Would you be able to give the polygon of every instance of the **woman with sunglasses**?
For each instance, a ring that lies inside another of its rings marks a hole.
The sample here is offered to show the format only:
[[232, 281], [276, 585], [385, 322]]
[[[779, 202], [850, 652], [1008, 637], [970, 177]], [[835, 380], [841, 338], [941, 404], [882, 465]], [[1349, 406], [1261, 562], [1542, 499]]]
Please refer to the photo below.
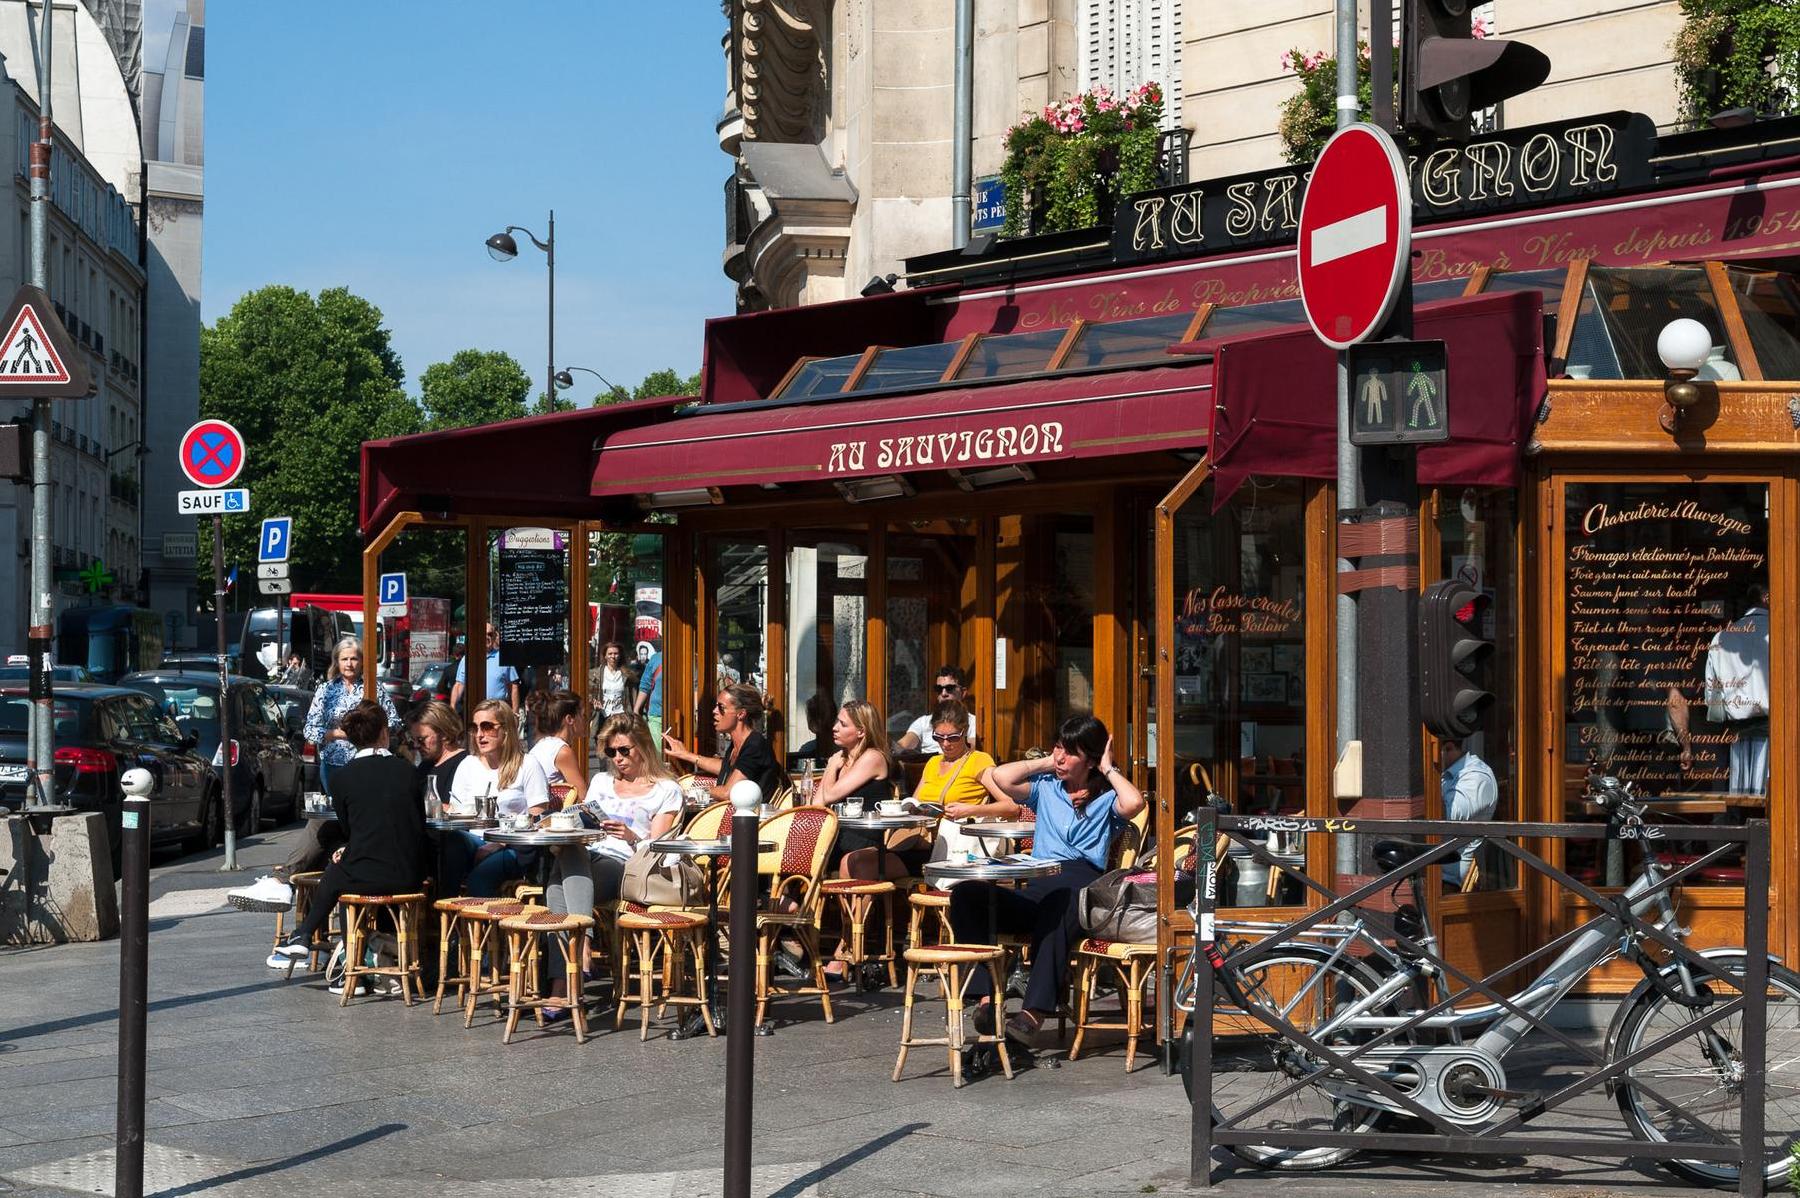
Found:
[[733, 683], [719, 689], [713, 709], [715, 732], [729, 742], [721, 757], [709, 757], [690, 750], [671, 733], [663, 733], [664, 753], [668, 760], [685, 763], [696, 772], [712, 774], [716, 780], [709, 794], [716, 801], [728, 800], [733, 783], [746, 779], [758, 784], [766, 801], [787, 784], [787, 777], [778, 764], [769, 741], [756, 727], [764, 715], [763, 695], [756, 688], [742, 683]]
[[[451, 787], [451, 809], [458, 814], [477, 814], [487, 797], [493, 796], [498, 814], [543, 813], [551, 803], [547, 780], [541, 766], [524, 751], [519, 735], [517, 715], [509, 704], [492, 698], [476, 707], [472, 723], [475, 751], [459, 766]], [[505, 880], [522, 877], [532, 851], [490, 845], [471, 833], [463, 833], [475, 851], [476, 864], [467, 879], [467, 893], [481, 897], [497, 897]]]
[[[610, 772], [596, 774], [588, 787], [584, 809], [598, 819], [606, 838], [589, 845], [591, 876], [587, 907], [617, 899], [626, 861], [646, 843], [671, 834], [682, 811], [683, 796], [651, 740], [647, 723], [636, 715], [620, 714], [607, 718], [597, 739]], [[569, 910], [583, 911], [581, 894], [566, 891]]]
[[[931, 732], [939, 750], [925, 765], [913, 800], [942, 807], [945, 815], [955, 820], [982, 813], [988, 796], [980, 778], [996, 764], [991, 756], [970, 746], [966, 730], [969, 713], [959, 701], [949, 700], [938, 704], [930, 714]], [[885, 856], [887, 881], [920, 876], [931, 847], [925, 838], [910, 832], [905, 843], [891, 844], [883, 856], [872, 847], [854, 849], [840, 862], [839, 877], [878, 881], [878, 861]]]
[[587, 790], [583, 754], [577, 754], [571, 746], [584, 743], [583, 703], [580, 697], [566, 690], [551, 692], [534, 692], [531, 700], [533, 723], [539, 734], [530, 749], [530, 755], [544, 771], [553, 798], [565, 805]]
[[[977, 737], [976, 723], [973, 713], [969, 709], [969, 692], [965, 673], [959, 666], [948, 664], [936, 671], [931, 696], [932, 703], [937, 704], [952, 701], [962, 704], [965, 710], [965, 722], [961, 725], [968, 747], [973, 748]], [[917, 751], [928, 754], [937, 753], [939, 746], [935, 738], [936, 714], [935, 709], [915, 719], [895, 744], [896, 751], [907, 753]]]

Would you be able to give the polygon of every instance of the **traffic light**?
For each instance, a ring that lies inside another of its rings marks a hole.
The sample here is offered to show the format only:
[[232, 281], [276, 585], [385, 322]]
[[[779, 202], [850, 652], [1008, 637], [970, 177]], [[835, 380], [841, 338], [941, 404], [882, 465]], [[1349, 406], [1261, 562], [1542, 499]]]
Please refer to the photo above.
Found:
[[1477, 681], [1494, 644], [1481, 633], [1490, 600], [1481, 592], [1460, 578], [1432, 583], [1420, 596], [1418, 612], [1419, 662], [1421, 712], [1426, 728], [1437, 737], [1460, 738], [1479, 730], [1481, 714], [1495, 697]]
[[1402, 0], [1401, 49], [1401, 126], [1426, 142], [1442, 139], [1465, 140], [1471, 135], [1471, 113], [1541, 85], [1550, 73], [1550, 59], [1526, 43], [1472, 36], [1471, 0]]

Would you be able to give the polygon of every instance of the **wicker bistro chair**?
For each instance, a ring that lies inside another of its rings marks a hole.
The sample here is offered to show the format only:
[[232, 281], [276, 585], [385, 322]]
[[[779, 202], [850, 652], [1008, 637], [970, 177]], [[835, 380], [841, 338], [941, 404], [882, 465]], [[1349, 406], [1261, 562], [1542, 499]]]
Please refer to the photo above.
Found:
[[[507, 939], [510, 964], [504, 1043], [509, 1043], [525, 1010], [533, 1011], [541, 1028], [546, 1007], [567, 1007], [578, 1043], [585, 1043], [588, 1033], [586, 1009], [582, 999], [581, 953], [596, 920], [587, 915], [554, 912], [543, 908], [533, 908], [501, 920], [500, 927]], [[546, 995], [538, 985], [538, 963], [540, 955], [552, 943], [559, 950], [568, 996], [560, 1000]]]
[[[899, 889], [892, 880], [837, 879], [824, 880], [820, 887], [822, 895], [836, 899], [839, 904], [846, 946], [842, 951], [850, 969], [858, 970], [866, 961], [885, 966], [889, 985], [897, 985], [895, 937], [893, 922], [893, 900]], [[878, 900], [880, 904], [880, 926], [885, 934], [885, 951], [874, 951], [868, 943], [868, 922]]]
[[[314, 893], [322, 878], [322, 871], [310, 871], [292, 874], [288, 880], [294, 891], [294, 918], [296, 927], [304, 921], [310, 910]], [[331, 930], [328, 922], [327, 927], [313, 937], [306, 960], [308, 972], [319, 972], [331, 952]], [[283, 912], [276, 915], [276, 946], [285, 941]], [[289, 958], [285, 977], [291, 979], [299, 959]]]
[[484, 945], [486, 925], [465, 921], [464, 914], [468, 909], [482, 906], [494, 900], [468, 896], [436, 899], [432, 908], [439, 914], [438, 947], [438, 979], [434, 995], [433, 1014], [440, 1014], [446, 991], [454, 988], [458, 1008], [466, 1008], [471, 988], [483, 985], [482, 956], [478, 944], [476, 953], [470, 954], [470, 938], [479, 936]]
[[[423, 892], [378, 895], [344, 894], [339, 897], [339, 904], [345, 913], [345, 976], [340, 1005], [346, 1007], [358, 988], [357, 981], [362, 976], [386, 976], [399, 978], [405, 1004], [411, 1007], [415, 990], [422, 996], [424, 988], [419, 959], [418, 928], [427, 897]], [[392, 966], [371, 966], [364, 963], [365, 942], [377, 931], [382, 913], [387, 915], [395, 932], [396, 964]]]
[[[622, 904], [615, 921], [622, 944], [618, 970], [615, 1030], [621, 1025], [628, 1004], [638, 1002], [641, 1016], [640, 1039], [648, 1040], [651, 1004], [659, 1002], [656, 992], [659, 950], [662, 958], [659, 1014], [669, 1006], [697, 1006], [710, 1037], [717, 1034], [712, 1021], [704, 962], [704, 938], [708, 927], [706, 914], [642, 908], [635, 904]], [[692, 997], [679, 992], [684, 966], [690, 966], [695, 985]], [[638, 988], [635, 995], [627, 985], [632, 957], [636, 958]]]
[[[1145, 1028], [1143, 1011], [1146, 985], [1153, 981], [1157, 949], [1154, 943], [1117, 942], [1089, 937], [1080, 943], [1076, 956], [1074, 986], [1076, 995], [1075, 1034], [1068, 1055], [1071, 1061], [1078, 1060], [1086, 1033], [1091, 1030], [1120, 1030], [1126, 1033], [1125, 1069], [1128, 1073], [1133, 1070], [1138, 1041]], [[1112, 970], [1117, 982], [1123, 1006], [1123, 1021], [1104, 1021], [1093, 1017], [1090, 1008], [1102, 971]]]
[[694, 814], [687, 822], [681, 833], [684, 838], [695, 840], [715, 839], [725, 834], [725, 827], [733, 809], [729, 802], [721, 801], [710, 804]]
[[[755, 1023], [762, 1026], [772, 995], [819, 995], [826, 1022], [834, 1021], [820, 948], [819, 921], [824, 867], [837, 836], [837, 815], [827, 807], [810, 805], [791, 808], [761, 822], [760, 839], [774, 842], [775, 848], [758, 856], [758, 873], [771, 878], [769, 909], [757, 911], [757, 1007]], [[771, 963], [778, 938], [784, 931], [793, 934], [801, 943], [812, 963], [813, 985], [776, 991], [771, 984]], [[776, 903], [789, 898], [796, 904], [793, 911], [774, 910]]]
[[[1003, 995], [1001, 975], [1002, 950], [996, 945], [959, 944], [948, 941], [931, 947], [911, 947], [906, 950], [907, 973], [903, 1022], [899, 1050], [891, 1080], [900, 1081], [909, 1048], [925, 1046], [942, 1046], [947, 1049], [949, 1067], [954, 1086], [962, 1087], [962, 1049], [966, 1043], [995, 1045], [1006, 1077], [1010, 1080], [1013, 1076], [1004, 1034], [998, 1027], [993, 1032], [964, 1037], [965, 993], [972, 978], [982, 969], [987, 969], [996, 995]], [[917, 1038], [913, 1037], [915, 994], [920, 976], [927, 971], [937, 974], [946, 1007], [946, 1036]]]
[[501, 942], [495, 931], [501, 921], [538, 909], [514, 900], [503, 899], [441, 900], [460, 903], [455, 912], [455, 921], [460, 929], [463, 954], [462, 984], [457, 987], [465, 1017], [465, 1028], [471, 1028], [476, 1009], [483, 997], [494, 998], [496, 1014], [503, 1010], [510, 990], [510, 979], [501, 969]]

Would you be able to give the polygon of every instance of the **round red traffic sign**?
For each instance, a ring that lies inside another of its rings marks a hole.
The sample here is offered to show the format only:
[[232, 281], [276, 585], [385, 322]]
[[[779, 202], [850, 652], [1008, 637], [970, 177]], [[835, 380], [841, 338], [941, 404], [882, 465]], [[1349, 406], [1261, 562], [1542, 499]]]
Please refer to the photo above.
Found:
[[1389, 315], [1410, 262], [1411, 198], [1404, 160], [1392, 137], [1373, 125], [1355, 124], [1338, 131], [1326, 145], [1314, 167], [1302, 203], [1298, 232], [1298, 276], [1303, 305], [1311, 326], [1322, 341], [1341, 351], [1374, 335]]
[[184, 434], [179, 447], [180, 466], [188, 479], [198, 487], [218, 488], [230, 485], [243, 470], [246, 453], [243, 436], [230, 424], [222, 420], [208, 419], [196, 423]]

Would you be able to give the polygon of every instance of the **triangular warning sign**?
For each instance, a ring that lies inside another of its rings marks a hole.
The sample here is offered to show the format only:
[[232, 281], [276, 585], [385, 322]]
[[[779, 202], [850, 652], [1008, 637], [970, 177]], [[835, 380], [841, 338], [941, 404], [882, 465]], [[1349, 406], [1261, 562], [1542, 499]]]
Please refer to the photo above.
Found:
[[0, 325], [5, 330], [4, 341], [0, 341], [0, 396], [44, 398], [83, 398], [94, 391], [85, 365], [43, 291], [29, 285], [20, 288]]

